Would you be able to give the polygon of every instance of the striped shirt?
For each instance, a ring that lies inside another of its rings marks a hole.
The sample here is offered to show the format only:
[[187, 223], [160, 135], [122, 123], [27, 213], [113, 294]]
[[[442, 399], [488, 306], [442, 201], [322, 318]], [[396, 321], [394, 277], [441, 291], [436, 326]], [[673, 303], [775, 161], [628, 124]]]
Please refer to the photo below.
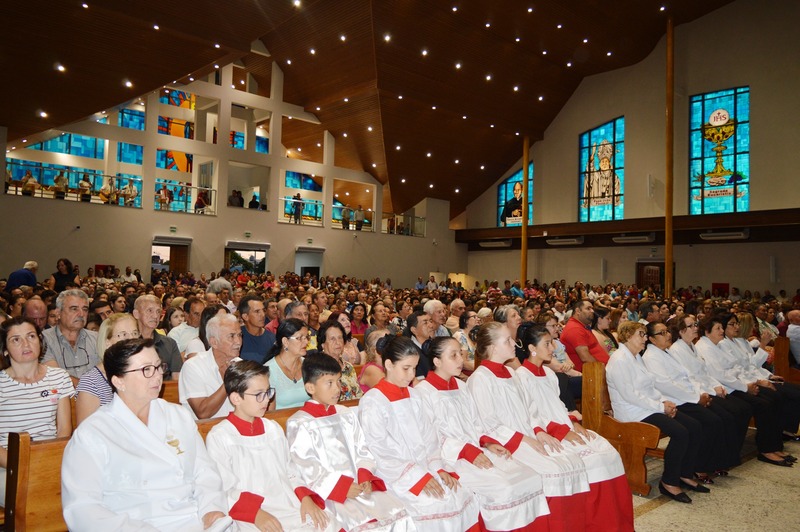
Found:
[[34, 441], [56, 438], [56, 416], [59, 400], [69, 399], [75, 390], [69, 375], [64, 369], [47, 366], [46, 376], [36, 383], [22, 384], [13, 379], [4, 371], [0, 371], [0, 446], [7, 448], [9, 432], [28, 432]]
[[111, 402], [113, 397], [113, 393], [109, 383], [98, 367], [94, 367], [82, 376], [76, 388], [76, 393], [84, 392], [99, 398], [101, 407]]

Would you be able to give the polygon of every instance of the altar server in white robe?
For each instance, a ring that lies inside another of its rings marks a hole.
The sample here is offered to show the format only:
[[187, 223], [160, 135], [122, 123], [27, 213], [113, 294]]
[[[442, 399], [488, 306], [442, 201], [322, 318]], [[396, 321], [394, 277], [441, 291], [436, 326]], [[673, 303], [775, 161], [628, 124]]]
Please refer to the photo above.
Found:
[[166, 364], [161, 361], [151, 339], [132, 339], [116, 343], [104, 355], [104, 367], [115, 394], [111, 403], [102, 407], [80, 425], [66, 447], [62, 464], [62, 502], [65, 521], [71, 531], [179, 531], [226, 530], [232, 521], [225, 513], [227, 509], [219, 474], [208, 454], [190, 414], [182, 407], [158, 399]]
[[512, 372], [503, 364], [515, 357], [515, 342], [506, 326], [498, 322], [490, 322], [477, 329], [476, 346], [476, 359], [480, 359], [480, 365], [467, 380], [467, 388], [473, 399], [487, 435], [511, 451], [514, 457], [541, 475], [550, 511], [550, 530], [582, 530], [586, 528], [586, 498], [590, 487], [584, 464], [577, 454], [565, 452], [558, 441], [547, 434], [543, 427], [532, 426], [528, 418], [528, 411], [518, 386], [512, 378]]
[[486, 436], [475, 406], [465, 384], [456, 378], [462, 371], [464, 362], [459, 341], [450, 337], [438, 337], [433, 339], [427, 351], [433, 371], [429, 372], [425, 380], [415, 386], [425, 405], [427, 413], [438, 432], [445, 468], [456, 472], [462, 486], [474, 492], [480, 505], [480, 514], [486, 530], [492, 531], [524, 529], [529, 530], [549, 530], [548, 510], [540, 475], [512, 457], [510, 451]]
[[254, 361], [235, 361], [226, 370], [223, 383], [234, 411], [212, 428], [205, 441], [209, 454], [219, 469], [231, 516], [237, 523], [240, 530], [247, 531], [313, 530], [320, 529], [331, 531], [339, 530], [340, 526], [335, 526], [321, 498], [303, 484], [290, 460], [287, 440], [282, 428], [277, 422], [262, 418], [276, 391], [270, 385], [268, 368]]
[[587, 497], [586, 518], [587, 526], [604, 526], [609, 530], [633, 530], [633, 511], [631, 494], [619, 454], [609, 442], [594, 432], [586, 430], [569, 412], [559, 396], [559, 383], [555, 373], [546, 366], [552, 359], [555, 348], [554, 341], [545, 325], [523, 324], [518, 331], [518, 337], [529, 356], [515, 372], [514, 379], [519, 387], [528, 410], [530, 425], [544, 428], [548, 434], [559, 440], [564, 450], [578, 455], [585, 465], [590, 486], [590, 491]]
[[478, 519], [479, 507], [471, 492], [462, 486], [452, 472], [447, 472], [442, 461], [438, 437], [424, 410], [425, 406], [415, 390], [409, 389], [409, 384], [415, 380], [415, 372], [419, 359], [419, 351], [409, 338], [388, 336], [378, 342], [387, 376], [364, 395], [359, 402], [359, 420], [363, 429], [369, 450], [376, 459], [378, 476], [385, 480], [390, 491], [405, 504], [418, 530], [434, 532], [460, 532], [480, 529]]
[[376, 465], [373, 457], [367, 448], [363, 433], [354, 410], [337, 404], [341, 394], [340, 380], [342, 368], [338, 360], [320, 352], [308, 354], [303, 360], [302, 369], [304, 386], [311, 399], [287, 421], [287, 431], [291, 459], [304, 483], [326, 501], [327, 508], [333, 515], [338, 527], [353, 532], [365, 530], [395, 532], [416, 530], [413, 520], [401, 502], [387, 491], [385, 483], [375, 475]]

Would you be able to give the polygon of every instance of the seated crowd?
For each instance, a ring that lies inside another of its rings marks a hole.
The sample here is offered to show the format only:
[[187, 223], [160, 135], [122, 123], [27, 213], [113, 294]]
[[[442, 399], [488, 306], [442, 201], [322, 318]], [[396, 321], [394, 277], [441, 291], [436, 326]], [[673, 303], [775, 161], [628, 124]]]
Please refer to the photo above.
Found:
[[[165, 530], [285, 529], [500, 530], [634, 529], [631, 499], [619, 454], [603, 437], [580, 426], [581, 366], [594, 361], [604, 363], [615, 418], [652, 423], [669, 437], [659, 490], [674, 501], [692, 502], [684, 490], [707, 494], [715, 479], [739, 464], [749, 420], [755, 417], [759, 461], [790, 468], [796, 459], [782, 448], [786, 439], [799, 439], [800, 388], [771, 373], [772, 344], [777, 335], [800, 336], [800, 296], [719, 296], [688, 288], [663, 299], [650, 288], [553, 284], [485, 282], [468, 291], [458, 283], [419, 280], [412, 289], [394, 289], [390, 280], [258, 275], [225, 271], [207, 276], [156, 274], [147, 285], [132, 272], [81, 276], [67, 259], [59, 259], [56, 273], [38, 284], [33, 260], [0, 282], [0, 348], [0, 472], [6, 476], [8, 433], [26, 431], [36, 440], [72, 435], [71, 400], [74, 395], [77, 427], [65, 451], [62, 472], [64, 517], [71, 530], [146, 528]], [[297, 408], [284, 433], [275, 422], [262, 418], [267, 410]], [[181, 406], [159, 400], [163, 380], [176, 380]], [[222, 417], [203, 443], [194, 421]], [[360, 398], [357, 410], [336, 403]]]

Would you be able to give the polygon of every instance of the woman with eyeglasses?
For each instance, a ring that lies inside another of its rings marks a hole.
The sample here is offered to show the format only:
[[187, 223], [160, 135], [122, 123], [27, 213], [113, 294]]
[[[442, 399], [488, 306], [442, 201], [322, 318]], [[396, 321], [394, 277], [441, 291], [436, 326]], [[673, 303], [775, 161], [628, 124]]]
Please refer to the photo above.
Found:
[[132, 315], [128, 314], [117, 313], [112, 315], [101, 324], [97, 340], [97, 354], [101, 362], [82, 376], [76, 388], [77, 395], [76, 404], [76, 419], [78, 425], [100, 407], [111, 402], [113, 394], [103, 366], [103, 361], [105, 350], [121, 340], [139, 338], [138, 322]]
[[276, 409], [299, 407], [303, 405], [308, 398], [302, 377], [302, 362], [306, 352], [309, 339], [309, 330], [304, 322], [295, 318], [289, 318], [280, 323], [276, 332], [276, 341], [269, 353], [269, 361], [265, 364], [270, 370], [271, 382], [276, 392]]
[[480, 326], [481, 321], [476, 312], [471, 310], [466, 310], [459, 318], [459, 329], [453, 334], [453, 338], [457, 340], [461, 347], [461, 353], [463, 361], [463, 365], [462, 372], [467, 376], [473, 372], [475, 367], [475, 342], [471, 337], [472, 330]]
[[69, 437], [72, 432], [70, 404], [70, 398], [74, 390], [71, 379], [65, 370], [40, 364], [43, 344], [40, 331], [32, 320], [16, 316], [5, 321], [0, 326], [0, 347], [8, 367], [0, 372], [0, 500], [5, 500], [8, 435], [12, 432], [28, 432], [34, 441], [52, 439], [58, 437]]
[[[740, 448], [733, 449], [734, 442], [726, 437], [732, 432], [726, 430], [726, 420], [734, 424], [734, 420], [724, 410], [725, 420], [712, 407], [714, 398], [693, 381], [685, 368], [668, 351], [672, 344], [672, 336], [665, 324], [658, 322], [651, 322], [646, 326], [647, 336], [647, 344], [643, 359], [644, 365], [653, 377], [657, 391], [677, 405], [678, 411], [687, 415], [700, 423], [703, 433], [695, 467], [695, 480], [707, 484], [713, 484], [714, 472], [728, 469], [741, 463], [738, 457]], [[730, 428], [735, 434], [735, 425]]]
[[671, 438], [664, 454], [664, 468], [658, 491], [670, 499], [683, 503], [692, 503], [691, 498], [683, 491], [683, 487], [700, 492], [709, 491], [707, 487], [699, 485], [693, 478], [702, 436], [702, 428], [698, 422], [677, 409], [677, 405], [658, 391], [653, 376], [648, 372], [640, 355], [644, 349], [647, 337], [645, 326], [639, 322], [629, 321], [620, 325], [618, 332], [620, 346], [611, 356], [606, 368], [608, 389], [615, 418], [624, 422], [639, 421], [654, 425]]
[[345, 344], [345, 339], [346, 334], [343, 326], [336, 321], [328, 321], [324, 322], [320, 327], [318, 334], [318, 339], [320, 351], [330, 356], [337, 361], [341, 369], [341, 375], [339, 382], [341, 391], [339, 401], [358, 399], [364, 394], [359, 384], [358, 377], [352, 364], [343, 359], [342, 356]]
[[358, 365], [365, 362], [364, 346], [359, 343], [357, 339], [353, 338], [350, 318], [346, 312], [338, 311], [332, 311], [326, 321], [337, 321], [343, 326], [346, 333], [345, 338], [345, 343], [342, 358], [353, 365]]
[[93, 414], [78, 428], [65, 449], [61, 472], [63, 514], [69, 529], [75, 531], [106, 530], [203, 530], [214, 524], [216, 529], [223, 530], [227, 505], [215, 464], [210, 459], [193, 419], [186, 408], [158, 399], [166, 364], [160, 360], [152, 339], [120, 340], [106, 351], [103, 362], [114, 396], [111, 402]]

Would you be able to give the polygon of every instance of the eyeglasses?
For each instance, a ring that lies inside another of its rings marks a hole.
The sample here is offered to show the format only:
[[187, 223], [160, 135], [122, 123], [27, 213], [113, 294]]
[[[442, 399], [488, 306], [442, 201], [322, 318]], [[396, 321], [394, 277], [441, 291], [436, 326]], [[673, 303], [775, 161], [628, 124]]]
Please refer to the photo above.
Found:
[[152, 378], [157, 371], [162, 375], [167, 372], [168, 368], [168, 364], [164, 362], [158, 365], [147, 365], [140, 368], [129, 370], [124, 371], [121, 373], [126, 373], [141, 372], [145, 378]]
[[310, 334], [306, 334], [308, 335], [296, 336], [298, 337], [292, 336], [288, 337], [288, 339], [298, 341], [309, 341], [311, 336]]
[[639, 330], [641, 331], [637, 331], [637, 335], [643, 338], [646, 337], [646, 333], [647, 332]]
[[653, 332], [652, 336], [666, 336], [670, 333], [667, 331], [662, 331], [654, 333]]
[[127, 331], [123, 331], [114, 335], [114, 337], [120, 340], [129, 339], [135, 339], [140, 338], [141, 335], [139, 331], [133, 331], [129, 332]]
[[697, 323], [694, 323], [686, 325], [686, 327], [693, 328], [698, 328], [699, 326], [699, 324]]
[[266, 390], [261, 392], [255, 393], [250, 393], [244, 392], [243, 395], [247, 396], [251, 396], [255, 397], [256, 401], [259, 403], [263, 403], [266, 397], [270, 402], [274, 398], [275, 394], [275, 387], [270, 387]]

